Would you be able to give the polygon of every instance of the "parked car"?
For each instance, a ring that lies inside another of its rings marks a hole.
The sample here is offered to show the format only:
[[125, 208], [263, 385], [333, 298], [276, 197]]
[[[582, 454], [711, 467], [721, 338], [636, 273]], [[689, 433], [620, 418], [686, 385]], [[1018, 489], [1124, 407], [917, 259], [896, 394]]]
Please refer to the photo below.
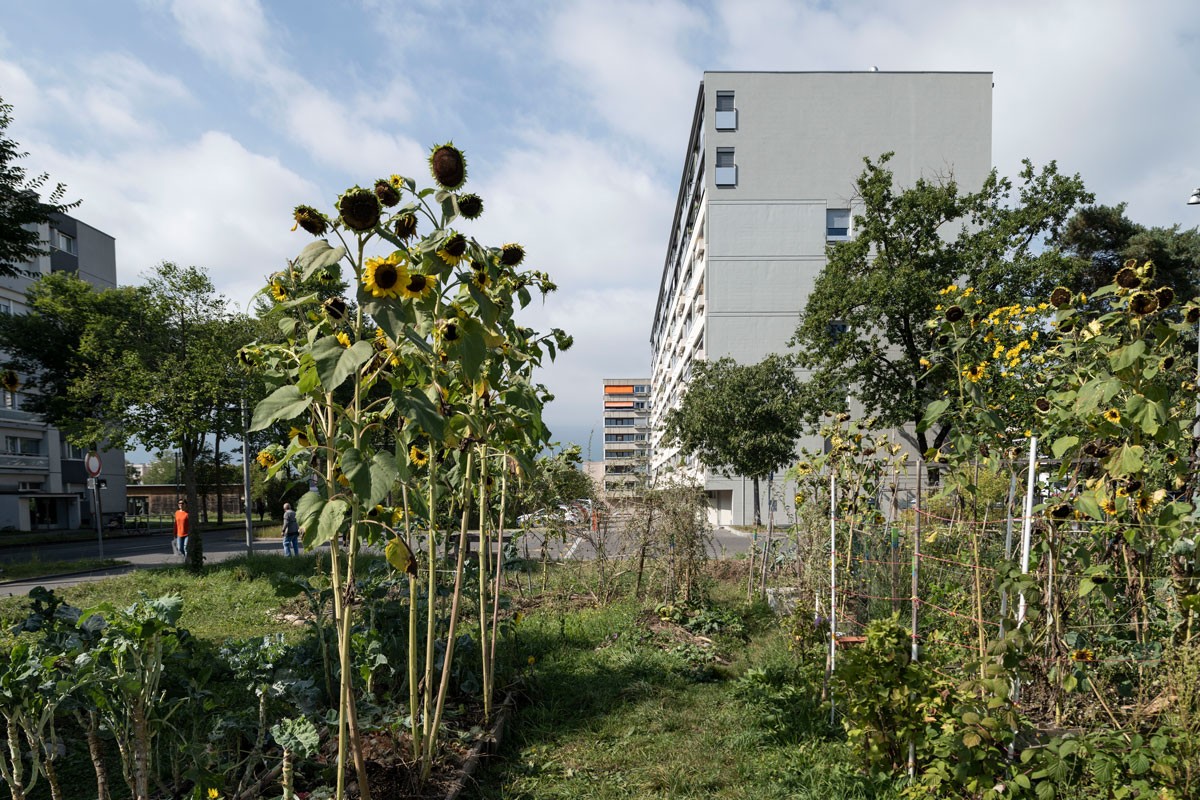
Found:
[[578, 511], [565, 505], [560, 505], [555, 509], [541, 509], [517, 516], [517, 524], [523, 527], [543, 527], [557, 522], [572, 525], [580, 524], [581, 516]]

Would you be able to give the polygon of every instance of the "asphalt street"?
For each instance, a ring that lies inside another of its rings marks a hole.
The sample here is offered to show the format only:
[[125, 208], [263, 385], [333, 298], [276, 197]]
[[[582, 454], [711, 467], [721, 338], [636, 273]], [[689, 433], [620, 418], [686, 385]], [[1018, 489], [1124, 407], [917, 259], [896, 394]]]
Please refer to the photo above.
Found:
[[[26, 581], [4, 582], [0, 572], [0, 596], [23, 596], [36, 586], [58, 588], [127, 573], [137, 569], [181, 565], [184, 559], [172, 552], [170, 530], [104, 538], [103, 557], [130, 562], [110, 569], [43, 577]], [[576, 528], [558, 532], [536, 529], [518, 537], [518, 547], [532, 558], [540, 558], [544, 546], [550, 558], [557, 560], [587, 560], [595, 558], [599, 541], [598, 534]], [[98, 540], [0, 548], [0, 570], [4, 564], [36, 560], [45, 562], [68, 561], [99, 557], [101, 548]], [[204, 533], [204, 549], [207, 563], [217, 562], [247, 553], [245, 528], [231, 528]], [[709, 555], [713, 558], [729, 558], [748, 552], [752, 539], [752, 535], [726, 528], [719, 528], [710, 532]], [[279, 538], [260, 538], [252, 543], [254, 553], [283, 555]], [[609, 534], [602, 543], [609, 557], [614, 557], [629, 549], [614, 532]]]

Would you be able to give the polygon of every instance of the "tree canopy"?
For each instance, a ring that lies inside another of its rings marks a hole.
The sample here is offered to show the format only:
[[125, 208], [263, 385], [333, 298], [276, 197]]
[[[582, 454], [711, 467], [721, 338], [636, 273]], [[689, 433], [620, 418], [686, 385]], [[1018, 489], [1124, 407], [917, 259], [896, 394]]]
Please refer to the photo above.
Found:
[[[823, 410], [848, 408], [851, 399], [887, 427], [919, 422], [929, 402], [942, 395], [943, 383], [930, 374], [926, 355], [934, 349], [938, 332], [925, 324], [943, 311], [945, 287], [965, 280], [979, 294], [956, 312], [970, 316], [972, 301], [1005, 298], [1037, 303], [1072, 273], [1072, 260], [1043, 243], [1056, 234], [1079, 205], [1092, 200], [1079, 177], [1061, 175], [1053, 162], [1039, 171], [1027, 160], [1017, 185], [993, 171], [978, 191], [961, 193], [955, 180], [919, 180], [908, 189], [896, 189], [886, 154], [876, 161], [869, 159], [855, 186], [862, 211], [854, 217], [854, 239], [829, 246], [828, 263], [816, 280], [791, 343], [798, 348], [798, 364], [810, 373], [803, 390], [805, 422], [814, 429]], [[922, 429], [915, 434], [921, 451], [940, 444], [948, 431], [935, 430], [933, 442]]]
[[802, 388], [788, 357], [772, 353], [759, 364], [741, 365], [727, 357], [714, 361], [697, 361], [692, 366], [692, 374], [680, 405], [668, 412], [665, 421], [665, 442], [677, 444], [683, 453], [696, 456], [707, 467], [730, 474], [742, 475], [754, 479], [754, 504], [756, 524], [760, 521], [758, 482], [794, 459], [796, 445], [802, 432], [799, 402]]
[[78, 205], [78, 201], [68, 204], [62, 202], [66, 190], [63, 184], [57, 183], [44, 200], [39, 196], [49, 179], [46, 173], [30, 177], [18, 162], [27, 154], [19, 149], [19, 145], [5, 135], [12, 120], [12, 106], [0, 99], [0, 277], [11, 277], [20, 273], [18, 265], [32, 260], [46, 252], [36, 226], [47, 221], [52, 212], [65, 212]]

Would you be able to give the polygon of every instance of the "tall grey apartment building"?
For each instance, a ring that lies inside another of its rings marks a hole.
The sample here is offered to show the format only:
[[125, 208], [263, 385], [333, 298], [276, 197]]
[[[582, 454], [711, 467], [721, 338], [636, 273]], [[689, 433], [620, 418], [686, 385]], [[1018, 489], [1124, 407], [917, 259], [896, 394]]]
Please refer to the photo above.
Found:
[[652, 472], [672, 469], [705, 482], [712, 521], [723, 525], [752, 523], [752, 490], [748, 479], [718, 475], [687, 461], [661, 442], [663, 415], [681, 401], [693, 361], [729, 356], [741, 363], [756, 363], [769, 353], [785, 351], [813, 283], [824, 266], [827, 244], [853, 237], [854, 183], [863, 170], [863, 158], [896, 153], [889, 165], [899, 188], [910, 186], [918, 179], [952, 175], [964, 190], [979, 188], [991, 168], [992, 73], [830, 73], [705, 72], [698, 92], [651, 333], [652, 367]]
[[604, 444], [602, 490], [606, 496], [619, 496], [644, 484], [649, 460], [650, 398], [650, 378], [607, 378], [603, 382]]
[[[15, 391], [0, 388], [0, 529], [28, 531], [93, 527], [95, 520], [85, 461], [85, 451], [66, 442], [58, 431], [26, 408], [28, 397], [19, 385]], [[68, 215], [52, 213], [48, 224], [39, 225], [40, 238], [49, 251], [30, 263], [19, 265], [24, 274], [0, 280], [0, 313], [25, 313], [27, 292], [34, 280], [52, 272], [72, 272], [100, 290], [117, 286], [114, 238]], [[100, 452], [101, 469], [99, 476], [106, 487], [98, 491], [105, 520], [126, 511], [126, 480], [124, 451]], [[23, 384], [25, 376], [17, 376]]]

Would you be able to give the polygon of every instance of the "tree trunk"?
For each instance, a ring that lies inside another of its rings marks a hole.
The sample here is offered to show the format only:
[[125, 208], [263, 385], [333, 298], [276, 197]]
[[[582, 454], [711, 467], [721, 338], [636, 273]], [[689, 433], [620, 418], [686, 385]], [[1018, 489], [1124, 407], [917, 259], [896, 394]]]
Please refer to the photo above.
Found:
[[223, 480], [221, 444], [222, 440], [221, 421], [221, 416], [218, 412], [216, 416], [216, 422], [214, 436], [214, 459], [216, 479], [217, 517], [217, 524], [221, 526], [224, 522], [223, 505]]
[[761, 526], [760, 493], [759, 492], [759, 479], [757, 476], [753, 478], [753, 508], [754, 524], [756, 527]]

